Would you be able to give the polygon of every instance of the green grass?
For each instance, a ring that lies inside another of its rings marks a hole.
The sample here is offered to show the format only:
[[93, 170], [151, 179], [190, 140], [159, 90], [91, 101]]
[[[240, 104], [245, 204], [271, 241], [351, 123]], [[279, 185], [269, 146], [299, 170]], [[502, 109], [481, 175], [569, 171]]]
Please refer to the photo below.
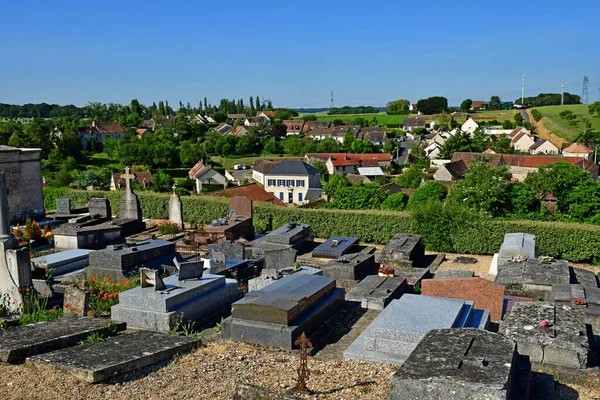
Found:
[[[535, 108], [544, 115], [549, 117], [560, 124], [564, 125], [565, 127], [569, 128], [569, 131], [573, 131], [579, 133], [583, 132], [584, 126], [584, 117], [588, 115], [588, 120], [591, 124], [592, 129], [596, 131], [600, 131], [600, 118], [596, 117], [590, 116], [588, 110], [588, 105], [584, 104], [580, 104], [578, 105], [548, 106], [542, 107], [537, 107]], [[567, 110], [573, 112], [577, 117], [572, 124], [569, 120], [561, 118], [559, 113]]]
[[100, 168], [104, 167], [115, 170], [119, 170], [123, 167], [122, 163], [117, 160], [112, 159], [105, 153], [96, 153], [86, 157], [84, 164], [88, 165], [92, 165]]
[[314, 115], [316, 115], [318, 120], [327, 121], [332, 122], [337, 119], [347, 122], [352, 123], [352, 120], [359, 117], [371, 121], [374, 116], [377, 119], [378, 125], [402, 125], [406, 116], [407, 115], [387, 115], [386, 113], [370, 114], [355, 114], [333, 115], [325, 115], [318, 113]]
[[[234, 165], [239, 164], [243, 164], [247, 165], [252, 166], [255, 161], [259, 159], [268, 158], [291, 158], [289, 157], [284, 157], [280, 155], [270, 155], [266, 156], [245, 157], [237, 158], [232, 158], [217, 156], [212, 156], [211, 158], [212, 162], [218, 164], [222, 165], [226, 169], [231, 169]], [[299, 157], [291, 157], [296, 159]]]

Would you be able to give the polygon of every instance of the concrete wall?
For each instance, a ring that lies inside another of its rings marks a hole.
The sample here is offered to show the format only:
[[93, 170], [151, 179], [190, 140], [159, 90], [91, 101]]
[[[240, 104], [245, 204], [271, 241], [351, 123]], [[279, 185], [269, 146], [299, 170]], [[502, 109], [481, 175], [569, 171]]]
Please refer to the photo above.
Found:
[[0, 171], [5, 172], [6, 176], [8, 192], [8, 199], [11, 221], [12, 225], [29, 218], [34, 218], [41, 219], [45, 218], [45, 213], [43, 200], [41, 168], [40, 162], [41, 154], [41, 149], [20, 149], [8, 147], [0, 150]]

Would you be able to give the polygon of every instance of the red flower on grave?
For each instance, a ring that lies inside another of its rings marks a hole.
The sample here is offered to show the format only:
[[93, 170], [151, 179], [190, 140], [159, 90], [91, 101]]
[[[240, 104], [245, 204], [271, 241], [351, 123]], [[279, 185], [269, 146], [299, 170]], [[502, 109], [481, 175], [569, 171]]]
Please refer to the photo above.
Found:
[[71, 312], [74, 312], [78, 309], [74, 307], [72, 309], [71, 307]]
[[47, 287], [44, 287], [44, 291], [47, 291]]
[[30, 288], [26, 288], [26, 292], [29, 292], [30, 290]]
[[110, 281], [110, 278], [107, 276], [105, 276], [104, 279], [104, 281], [108, 281], [106, 282]]
[[89, 278], [93, 281], [96, 281], [98, 277], [96, 276], [92, 276]]
[[51, 309], [50, 311], [51, 313], [55, 313], [55, 309]]
[[126, 280], [122, 283], [126, 286], [129, 286], [129, 282], [130, 281]]
[[13, 305], [16, 304], [16, 301], [13, 301], [12, 303]]
[[66, 304], [65, 304], [64, 308], [68, 309], [70, 306], [70, 304], [68, 303]]
[[30, 254], [30, 259], [33, 259], [34, 257], [34, 255], [32, 254]]
[[47, 267], [45, 270], [45, 273], [49, 273], [50, 271]]
[[119, 292], [118, 290], [117, 295], [120, 295], [120, 291]]
[[18, 288], [18, 292], [21, 293], [21, 288]]
[[548, 320], [543, 320], [545, 321], [541, 321], [539, 324], [540, 327], [545, 328], [549, 326], [549, 322]]
[[580, 299], [579, 297], [578, 299], [574, 301], [574, 304], [581, 305], [585, 304], [584, 300]]

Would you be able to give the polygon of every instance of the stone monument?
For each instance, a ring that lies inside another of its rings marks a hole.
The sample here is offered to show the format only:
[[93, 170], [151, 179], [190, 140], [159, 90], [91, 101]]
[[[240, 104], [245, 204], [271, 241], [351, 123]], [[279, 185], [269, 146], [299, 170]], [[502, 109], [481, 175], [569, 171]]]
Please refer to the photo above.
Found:
[[141, 205], [137, 196], [133, 191], [131, 187], [131, 180], [133, 179], [133, 175], [130, 174], [130, 168], [126, 166], [125, 170], [125, 174], [121, 174], [121, 178], [125, 179], [126, 184], [125, 193], [121, 198], [120, 203], [120, 208], [119, 215], [121, 219], [133, 219], [141, 221], [142, 217]]
[[176, 185], [173, 185], [173, 194], [170, 196], [168, 208], [169, 212], [169, 218], [170, 222], [176, 223], [180, 230], [184, 231], [183, 209], [183, 205], [181, 200], [179, 196], [175, 193]]

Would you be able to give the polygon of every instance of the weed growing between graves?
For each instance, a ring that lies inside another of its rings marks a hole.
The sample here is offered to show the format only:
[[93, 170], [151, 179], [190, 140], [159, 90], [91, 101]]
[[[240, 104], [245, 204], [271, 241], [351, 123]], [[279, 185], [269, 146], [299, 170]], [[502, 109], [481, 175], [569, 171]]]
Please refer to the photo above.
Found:
[[216, 332], [214, 333], [220, 334], [222, 329], [222, 323], [224, 319], [222, 316], [221, 319], [220, 323], [217, 323], [213, 329]]
[[115, 335], [117, 331], [117, 326], [109, 322], [106, 327], [107, 331], [106, 333], [98, 333], [98, 332], [90, 334], [85, 340], [78, 342], [79, 345], [91, 344], [103, 341], [107, 338]]
[[187, 322], [188, 323], [183, 323], [183, 319], [184, 315], [182, 311], [181, 313], [177, 314], [176, 319], [173, 326], [169, 331], [170, 334], [178, 334], [180, 333], [187, 337], [192, 337], [197, 338], [200, 336], [199, 332], [195, 328], [195, 322], [191, 321]]
[[57, 308], [47, 309], [48, 297], [40, 297], [29, 288], [27, 288], [22, 295], [23, 302], [19, 322], [21, 325], [25, 325], [38, 322], [54, 320], [63, 316], [63, 311]]
[[85, 282], [85, 288], [90, 292], [90, 309], [94, 315], [98, 316], [103, 313], [110, 312], [112, 306], [118, 304], [119, 300], [119, 296], [121, 292], [139, 286], [139, 277], [133, 275], [130, 279], [112, 281], [108, 276], [100, 277], [93, 275], [87, 278]]

